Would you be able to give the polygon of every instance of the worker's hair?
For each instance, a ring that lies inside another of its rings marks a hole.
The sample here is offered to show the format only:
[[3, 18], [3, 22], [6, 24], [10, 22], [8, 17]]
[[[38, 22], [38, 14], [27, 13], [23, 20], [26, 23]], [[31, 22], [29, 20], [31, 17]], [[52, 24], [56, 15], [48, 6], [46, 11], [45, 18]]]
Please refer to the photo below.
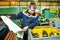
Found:
[[4, 21], [1, 19], [0, 17], [0, 21]]
[[32, 2], [31, 2], [29, 6], [30, 9], [32, 5], [35, 10], [36, 8], [36, 3]]

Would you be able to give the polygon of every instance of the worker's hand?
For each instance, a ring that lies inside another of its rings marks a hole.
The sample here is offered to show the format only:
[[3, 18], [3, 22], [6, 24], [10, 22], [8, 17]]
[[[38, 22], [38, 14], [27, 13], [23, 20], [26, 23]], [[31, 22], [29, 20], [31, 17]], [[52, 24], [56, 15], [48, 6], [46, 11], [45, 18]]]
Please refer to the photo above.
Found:
[[6, 17], [10, 18], [12, 17], [7, 15]]
[[28, 30], [28, 26], [26, 26], [21, 30], [24, 32]]

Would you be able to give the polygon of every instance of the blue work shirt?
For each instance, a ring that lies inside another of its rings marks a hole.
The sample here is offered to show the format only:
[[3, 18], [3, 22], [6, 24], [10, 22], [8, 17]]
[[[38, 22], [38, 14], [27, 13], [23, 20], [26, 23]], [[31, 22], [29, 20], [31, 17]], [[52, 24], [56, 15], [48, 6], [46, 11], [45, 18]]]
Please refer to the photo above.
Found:
[[38, 22], [38, 16], [33, 15], [32, 17], [29, 17], [29, 12], [27, 11], [25, 12], [21, 12], [15, 16], [10, 17], [13, 19], [18, 19], [22, 18], [22, 22], [21, 27], [24, 28], [25, 26], [29, 26], [27, 27], [32, 28], [36, 26]]

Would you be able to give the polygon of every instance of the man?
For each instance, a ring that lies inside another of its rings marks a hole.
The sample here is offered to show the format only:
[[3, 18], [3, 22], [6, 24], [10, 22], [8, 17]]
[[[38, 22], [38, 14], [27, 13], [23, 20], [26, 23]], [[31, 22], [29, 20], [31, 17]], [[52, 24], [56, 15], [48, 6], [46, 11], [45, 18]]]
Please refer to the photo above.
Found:
[[0, 40], [4, 40], [4, 39], [8, 33], [9, 31], [8, 26], [7, 28], [7, 24], [6, 26], [1, 18], [0, 19]]
[[28, 29], [31, 28], [35, 27], [37, 25], [38, 21], [38, 13], [35, 12], [36, 6], [37, 5], [33, 2], [32, 4], [31, 2], [27, 11], [23, 13], [24, 12], [20, 12], [18, 15], [14, 16], [6, 16], [12, 19], [18, 19], [22, 18], [22, 22], [21, 27], [23, 30], [21, 30], [25, 33], [24, 34], [23, 40], [28, 40]]

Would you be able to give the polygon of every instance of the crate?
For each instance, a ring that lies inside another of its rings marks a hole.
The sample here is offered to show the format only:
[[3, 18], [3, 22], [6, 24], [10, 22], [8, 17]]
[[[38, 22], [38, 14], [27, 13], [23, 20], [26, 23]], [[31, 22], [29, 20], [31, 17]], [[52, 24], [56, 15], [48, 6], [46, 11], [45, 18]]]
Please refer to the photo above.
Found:
[[[29, 29], [29, 32], [30, 40], [60, 40], [60, 36], [56, 36], [55, 38], [55, 36], [49, 37], [37, 38], [33, 38], [32, 34], [31, 33]], [[29, 39], [28, 38], [28, 40], [29, 40]]]

